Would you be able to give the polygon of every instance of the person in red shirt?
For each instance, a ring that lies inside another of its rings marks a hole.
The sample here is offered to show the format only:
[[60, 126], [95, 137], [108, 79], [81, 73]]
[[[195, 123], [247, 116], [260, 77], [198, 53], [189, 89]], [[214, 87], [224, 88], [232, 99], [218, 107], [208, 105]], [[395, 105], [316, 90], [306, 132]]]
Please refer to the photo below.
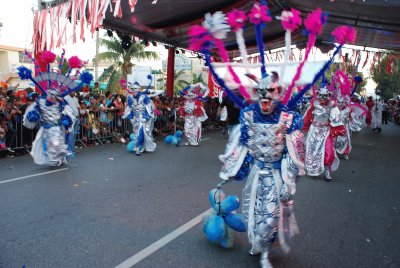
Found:
[[366, 103], [366, 105], [368, 109], [368, 111], [366, 115], [366, 123], [368, 127], [370, 127], [372, 122], [372, 114], [371, 112], [373, 108], [375, 105], [375, 103], [371, 95], [370, 97], [369, 95], [368, 100]]

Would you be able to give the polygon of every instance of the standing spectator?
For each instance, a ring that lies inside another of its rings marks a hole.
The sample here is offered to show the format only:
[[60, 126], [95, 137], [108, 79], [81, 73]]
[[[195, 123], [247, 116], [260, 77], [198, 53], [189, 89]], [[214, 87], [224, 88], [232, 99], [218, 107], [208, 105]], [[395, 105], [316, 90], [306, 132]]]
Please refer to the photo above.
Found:
[[7, 99], [7, 96], [8, 84], [2, 81], [0, 81], [0, 94], [3, 98]]
[[95, 82], [94, 84], [94, 88], [92, 90], [92, 95], [96, 96], [100, 96], [101, 95], [101, 91], [99, 82]]
[[114, 121], [114, 126], [116, 126], [118, 130], [119, 133], [123, 133], [123, 125], [122, 116], [124, 113], [125, 107], [124, 102], [125, 98], [123, 95], [117, 94], [114, 101], [113, 100], [113, 105], [116, 112], [115, 114]]
[[68, 136], [68, 145], [70, 150], [74, 153], [75, 151], [75, 146], [76, 136], [79, 129], [80, 123], [79, 116], [79, 112], [80, 108], [79, 101], [76, 96], [76, 92], [71, 92], [70, 94], [64, 97], [64, 98], [72, 109], [72, 113], [76, 118], [77, 119], [74, 124], [71, 131]]
[[389, 105], [387, 104], [387, 100], [384, 100], [382, 103], [382, 124], [388, 124], [389, 110]]
[[366, 123], [368, 127], [370, 127], [372, 122], [372, 109], [374, 108], [375, 104], [374, 100], [373, 100], [372, 96], [369, 96], [368, 98], [368, 102], [367, 100], [366, 105], [368, 109], [368, 111], [366, 115]]

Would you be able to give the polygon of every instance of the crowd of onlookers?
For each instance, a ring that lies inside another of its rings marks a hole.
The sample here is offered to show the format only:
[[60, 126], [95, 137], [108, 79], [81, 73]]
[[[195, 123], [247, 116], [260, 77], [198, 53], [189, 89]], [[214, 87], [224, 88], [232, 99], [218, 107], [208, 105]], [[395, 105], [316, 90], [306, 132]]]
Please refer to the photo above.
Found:
[[[126, 94], [113, 94], [109, 91], [103, 92], [96, 86], [92, 89], [86, 87], [80, 92], [70, 94], [69, 100], [73, 100], [78, 111], [79, 125], [77, 132], [77, 137], [76, 146], [89, 146], [103, 143], [116, 142], [123, 142], [128, 138], [131, 131], [131, 124], [126, 120], [122, 119], [126, 103]], [[24, 113], [26, 109], [31, 103], [35, 101], [38, 95], [33, 88], [17, 89], [18, 87], [11, 87], [1, 81], [0, 88], [0, 156], [8, 155], [23, 154], [29, 151], [39, 126], [32, 130], [24, 127], [22, 123]], [[155, 105], [155, 113], [156, 117], [154, 125], [154, 137], [163, 137], [183, 129], [184, 119], [178, 115], [178, 107], [183, 105], [185, 98], [179, 97], [167, 98], [163, 96], [159, 96], [152, 98]], [[208, 120], [202, 124], [204, 129], [220, 128], [217, 112], [219, 104], [217, 99], [210, 99], [204, 103], [204, 108], [208, 116]]]

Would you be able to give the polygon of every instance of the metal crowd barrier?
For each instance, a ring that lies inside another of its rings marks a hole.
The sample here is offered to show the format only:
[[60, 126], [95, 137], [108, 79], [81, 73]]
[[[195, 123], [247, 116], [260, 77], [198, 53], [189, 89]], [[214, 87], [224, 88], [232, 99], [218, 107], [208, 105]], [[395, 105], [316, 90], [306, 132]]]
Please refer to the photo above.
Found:
[[[129, 140], [129, 135], [132, 131], [132, 127], [129, 121], [124, 119], [114, 111], [109, 111], [105, 113], [99, 111], [95, 112], [88, 112], [87, 114], [79, 116], [78, 127], [76, 133], [76, 137], [75, 146], [86, 147], [92, 145], [98, 145], [108, 143], [123, 143]], [[32, 143], [39, 128], [39, 125], [33, 130], [27, 128], [22, 125], [22, 117], [13, 129], [9, 129], [8, 140], [6, 140], [7, 145], [11, 150], [26, 153], [30, 151]], [[168, 111], [162, 111], [160, 115], [155, 118], [153, 134], [155, 138], [159, 137], [163, 137], [174, 133], [178, 130], [183, 130], [184, 124], [184, 118], [180, 117], [175, 114], [172, 120], [169, 116]], [[203, 130], [219, 128], [219, 122], [213, 116], [209, 116], [209, 119], [203, 123]]]

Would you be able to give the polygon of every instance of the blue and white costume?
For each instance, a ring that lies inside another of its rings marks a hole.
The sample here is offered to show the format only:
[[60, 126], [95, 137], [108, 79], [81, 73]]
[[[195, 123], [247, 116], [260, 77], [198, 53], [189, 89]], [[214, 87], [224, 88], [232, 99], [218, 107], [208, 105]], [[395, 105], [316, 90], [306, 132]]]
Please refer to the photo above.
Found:
[[[25, 127], [32, 129], [38, 124], [40, 124], [40, 128], [33, 143], [31, 153], [35, 163], [41, 165], [59, 166], [67, 162], [67, 155], [73, 155], [73, 148], [68, 148], [69, 135], [75, 135], [74, 129], [74, 125], [77, 120], [73, 110], [64, 97], [71, 93], [80, 89], [86, 84], [90, 84], [93, 78], [91, 74], [85, 71], [80, 74], [79, 69], [83, 66], [83, 62], [76, 56], [71, 57], [68, 61], [69, 70], [66, 75], [61, 74], [61, 69], [64, 62], [64, 52], [58, 63], [59, 71], [50, 71], [50, 65], [55, 62], [56, 55], [48, 51], [41, 53], [41, 62], [46, 63], [47, 72], [39, 72], [38, 76], [32, 78], [32, 71], [24, 66], [18, 67], [18, 74], [22, 80], [31, 80], [41, 92], [41, 94], [36, 101], [27, 108], [24, 115], [23, 122]], [[39, 68], [38, 61], [33, 58], [27, 51], [26, 55], [34, 62], [37, 69]], [[69, 77], [73, 70], [75, 70], [74, 78]], [[79, 78], [81, 82], [78, 84], [73, 80]]]
[[138, 155], [145, 151], [149, 152], [153, 152], [156, 148], [156, 144], [154, 141], [152, 133], [154, 128], [155, 114], [154, 115], [155, 106], [153, 102], [150, 97], [155, 96], [162, 93], [164, 91], [154, 91], [152, 92], [148, 89], [142, 91], [140, 86], [137, 82], [132, 85], [128, 83], [129, 89], [127, 87], [125, 81], [121, 81], [121, 85], [130, 93], [127, 100], [127, 105], [124, 114], [122, 118], [130, 120], [132, 126], [132, 130], [134, 137], [134, 152]]
[[40, 123], [40, 128], [33, 143], [31, 154], [36, 164], [43, 165], [59, 166], [60, 165], [67, 162], [66, 157], [72, 153], [68, 145], [68, 133], [73, 133], [73, 125], [77, 119], [73, 114], [71, 107], [61, 98], [57, 97], [55, 91], [53, 97], [47, 98], [44, 96], [39, 97], [36, 102], [31, 104], [27, 109], [24, 118], [23, 123], [25, 127], [33, 129], [37, 123]]

